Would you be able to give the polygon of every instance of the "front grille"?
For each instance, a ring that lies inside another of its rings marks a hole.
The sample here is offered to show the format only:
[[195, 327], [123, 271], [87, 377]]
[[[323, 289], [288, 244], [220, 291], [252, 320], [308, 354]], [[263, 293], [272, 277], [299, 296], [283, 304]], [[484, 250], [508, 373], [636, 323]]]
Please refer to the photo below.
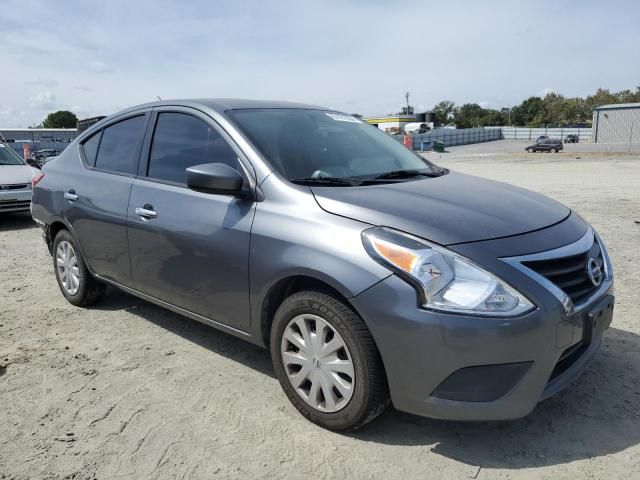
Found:
[[590, 297], [598, 287], [592, 281], [588, 273], [587, 267], [589, 258], [593, 258], [602, 271], [602, 277], [604, 277], [604, 258], [598, 242], [594, 240], [592, 247], [588, 250], [582, 253], [570, 256], [541, 260], [523, 262], [523, 265], [543, 276], [567, 294], [575, 305], [580, 303]]
[[0, 212], [5, 211], [9, 211], [20, 210], [25, 209], [26, 210], [30, 208], [30, 200], [21, 201], [23, 200], [11, 200], [9, 201], [0, 201]]
[[0, 191], [15, 190], [20, 190], [27, 189], [28, 185], [29, 184], [11, 184], [7, 185], [0, 185]]

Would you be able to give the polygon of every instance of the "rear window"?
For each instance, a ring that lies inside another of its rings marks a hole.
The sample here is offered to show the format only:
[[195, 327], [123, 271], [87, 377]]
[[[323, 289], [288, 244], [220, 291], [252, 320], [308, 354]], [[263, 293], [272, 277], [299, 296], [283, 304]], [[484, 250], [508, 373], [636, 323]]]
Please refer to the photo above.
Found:
[[145, 122], [145, 116], [141, 115], [136, 117], [130, 118], [109, 126], [103, 130], [95, 163], [95, 167], [99, 169], [120, 173], [131, 174], [135, 174], [137, 169], [138, 153], [139, 145], [142, 139]]

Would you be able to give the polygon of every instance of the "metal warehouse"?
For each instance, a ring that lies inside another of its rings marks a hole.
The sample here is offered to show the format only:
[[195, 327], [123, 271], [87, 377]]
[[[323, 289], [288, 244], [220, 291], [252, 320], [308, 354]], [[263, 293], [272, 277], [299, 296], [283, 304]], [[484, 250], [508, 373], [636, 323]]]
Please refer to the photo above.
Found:
[[615, 104], [605, 105], [595, 108], [593, 112], [593, 143], [635, 143], [640, 142], [640, 103], [628, 103], [626, 104]]

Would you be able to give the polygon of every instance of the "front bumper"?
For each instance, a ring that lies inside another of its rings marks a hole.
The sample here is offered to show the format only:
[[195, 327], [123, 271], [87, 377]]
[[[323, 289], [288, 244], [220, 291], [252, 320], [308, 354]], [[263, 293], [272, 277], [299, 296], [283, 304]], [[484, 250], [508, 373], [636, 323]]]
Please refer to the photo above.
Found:
[[10, 212], [29, 211], [32, 195], [32, 190], [0, 190], [0, 213]]
[[[534, 311], [517, 318], [497, 318], [475, 317], [428, 311], [416, 307], [416, 292], [400, 278], [391, 276], [351, 300], [368, 325], [380, 351], [386, 371], [393, 405], [399, 410], [434, 418], [457, 420], [502, 420], [522, 417], [530, 413], [539, 401], [559, 391], [579, 376], [600, 345], [603, 333], [609, 326], [613, 304], [613, 284], [578, 313], [567, 315], [560, 302], [551, 297]], [[604, 313], [593, 328], [594, 319], [587, 317], [603, 303]]]

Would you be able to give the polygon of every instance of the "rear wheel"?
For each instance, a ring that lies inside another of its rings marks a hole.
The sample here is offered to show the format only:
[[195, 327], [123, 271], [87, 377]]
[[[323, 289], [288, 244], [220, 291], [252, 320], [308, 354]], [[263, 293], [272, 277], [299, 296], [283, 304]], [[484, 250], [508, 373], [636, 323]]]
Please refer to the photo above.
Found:
[[270, 341], [272, 359], [278, 379], [288, 398], [304, 417], [323, 427], [334, 430], [355, 430], [378, 416], [390, 402], [386, 377], [379, 353], [367, 328], [357, 314], [341, 300], [332, 295], [316, 291], [301, 291], [287, 298], [278, 309], [274, 318]]
[[53, 249], [53, 258], [55, 275], [60, 289], [64, 297], [72, 304], [78, 306], [88, 306], [99, 300], [104, 294], [106, 286], [91, 276], [76, 246], [75, 241], [70, 233], [66, 230], [61, 230], [55, 237]]
[[557, 153], [558, 151], [558, 149], [554, 147], [552, 147], [551, 149], [550, 147], [550, 152], [553, 153]]

